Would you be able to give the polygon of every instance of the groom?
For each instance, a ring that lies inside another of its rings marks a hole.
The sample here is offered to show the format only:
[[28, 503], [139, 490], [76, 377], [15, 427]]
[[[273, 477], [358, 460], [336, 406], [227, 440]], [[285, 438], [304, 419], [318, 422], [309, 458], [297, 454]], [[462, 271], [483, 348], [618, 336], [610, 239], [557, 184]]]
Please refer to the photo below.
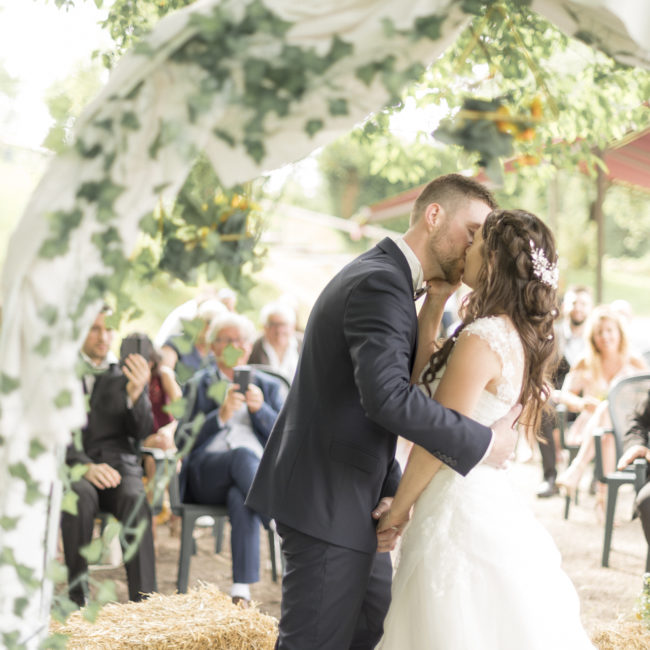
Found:
[[333, 278], [315, 302], [305, 333], [302, 353], [293, 384], [270, 437], [246, 503], [249, 507], [276, 520], [286, 566], [283, 582], [278, 648], [296, 650], [373, 648], [382, 634], [382, 624], [390, 601], [391, 563], [388, 551], [393, 540], [384, 540], [377, 549], [376, 521], [389, 506], [402, 473], [395, 458], [397, 435], [415, 442], [464, 476], [483, 459], [500, 466], [514, 450], [513, 412], [494, 425], [492, 430], [441, 406], [409, 382], [416, 349], [417, 323], [413, 292], [432, 279], [449, 290], [461, 280], [465, 255], [474, 235], [497, 203], [485, 187], [466, 177], [451, 173], [429, 183], [415, 202], [408, 231], [396, 241], [387, 238], [349, 264]]

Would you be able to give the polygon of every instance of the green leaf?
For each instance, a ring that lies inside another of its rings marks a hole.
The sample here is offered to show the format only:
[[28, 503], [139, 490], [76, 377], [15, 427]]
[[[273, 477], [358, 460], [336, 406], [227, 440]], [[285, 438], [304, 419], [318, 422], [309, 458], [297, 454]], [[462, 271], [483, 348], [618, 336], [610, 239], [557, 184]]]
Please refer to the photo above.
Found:
[[415, 21], [414, 26], [414, 30], [417, 37], [425, 37], [433, 41], [440, 40], [442, 33], [442, 26], [446, 19], [446, 15], [430, 14], [432, 15], [419, 17]]
[[222, 359], [225, 364], [230, 367], [234, 367], [239, 361], [242, 355], [243, 351], [242, 349], [229, 344], [222, 353]]
[[92, 623], [94, 623], [102, 607], [101, 603], [92, 601], [82, 609], [82, 615], [84, 619]]
[[55, 560], [51, 560], [48, 564], [46, 574], [49, 579], [56, 584], [61, 584], [67, 581], [68, 574], [66, 565], [62, 563]]
[[257, 164], [261, 163], [266, 153], [265, 147], [263, 141], [257, 138], [251, 138], [246, 136], [244, 139], [244, 145], [246, 150], [248, 154]]
[[104, 539], [105, 545], [108, 545], [115, 537], [119, 536], [121, 532], [123, 527], [121, 523], [111, 515], [102, 533], [102, 538]]
[[46, 357], [49, 356], [51, 348], [51, 338], [48, 336], [43, 336], [39, 342], [34, 348], [34, 352], [40, 356]]
[[337, 99], [330, 99], [328, 102], [329, 107], [329, 111], [332, 116], [341, 115], [348, 115], [348, 101], [344, 98], [339, 98]]
[[343, 41], [338, 35], [334, 35], [328, 56], [329, 62], [332, 63], [351, 55], [354, 50], [353, 44]]
[[52, 305], [46, 305], [41, 308], [38, 314], [40, 318], [44, 320], [48, 326], [52, 326], [55, 324], [58, 316], [58, 310], [56, 306]]
[[[54, 633], [47, 637], [42, 643], [41, 650], [66, 650], [68, 644], [69, 638], [67, 635], [60, 633]], [[52, 610], [52, 616], [58, 621], [62, 623], [66, 620], [68, 615], [77, 609], [77, 605], [68, 599], [66, 599], [70, 604], [70, 608], [68, 612], [64, 613], [59, 612], [55, 609]]]
[[37, 439], [31, 439], [30, 443], [28, 455], [31, 460], [35, 459], [42, 454], [47, 451], [46, 447]]
[[15, 568], [16, 572], [19, 578], [27, 587], [32, 589], [37, 587], [41, 585], [40, 581], [35, 577], [35, 573], [34, 569], [25, 565], [17, 564], [16, 563]]
[[219, 404], [223, 404], [226, 396], [227, 391], [230, 385], [230, 383], [224, 380], [219, 380], [221, 381], [216, 382], [209, 387], [207, 392], [208, 396], [215, 400]]
[[25, 496], [25, 504], [32, 505], [46, 496], [40, 490], [38, 484], [34, 481], [30, 480], [27, 485]]
[[11, 377], [5, 373], [3, 371], [0, 375], [0, 393], [7, 394], [12, 392], [17, 389], [20, 385], [20, 381]]
[[102, 604], [102, 605], [111, 602], [117, 602], [117, 596], [116, 587], [114, 581], [110, 580], [103, 580], [100, 584], [96, 597], [98, 602]]
[[235, 138], [229, 133], [221, 129], [216, 128], [213, 130], [213, 134], [221, 139], [226, 142], [229, 146], [234, 148], [236, 144]]
[[19, 520], [19, 517], [9, 517], [5, 515], [0, 517], [0, 528], [6, 531], [10, 531], [15, 529]]
[[320, 119], [311, 119], [306, 122], [305, 129], [306, 133], [311, 137], [320, 130], [324, 127], [324, 122]]
[[122, 116], [121, 122], [122, 126], [128, 129], [133, 130], [137, 130], [141, 128], [141, 124], [138, 118], [136, 113], [132, 111], [126, 111]]
[[72, 395], [71, 391], [67, 389], [63, 389], [56, 395], [53, 401], [55, 407], [59, 409], [69, 407], [72, 403]]
[[183, 415], [187, 406], [187, 398], [179, 398], [164, 406], [163, 410], [171, 415], [176, 419], [180, 419]]
[[21, 619], [30, 601], [25, 597], [19, 597], [14, 600], [14, 614]]
[[78, 512], [77, 501], [78, 503], [78, 495], [75, 491], [70, 489], [64, 493], [61, 503], [61, 510], [68, 513], [75, 516]]
[[26, 482], [28, 482], [32, 479], [25, 464], [21, 461], [7, 467], [9, 472], [12, 477], [16, 478], [21, 479]]
[[188, 381], [195, 373], [195, 369], [187, 365], [182, 362], [178, 362], [175, 368], [176, 376], [178, 381], [181, 386]]
[[81, 548], [79, 552], [91, 564], [97, 564], [101, 559], [104, 548], [103, 542], [101, 538], [97, 538], [92, 540], [89, 544]]

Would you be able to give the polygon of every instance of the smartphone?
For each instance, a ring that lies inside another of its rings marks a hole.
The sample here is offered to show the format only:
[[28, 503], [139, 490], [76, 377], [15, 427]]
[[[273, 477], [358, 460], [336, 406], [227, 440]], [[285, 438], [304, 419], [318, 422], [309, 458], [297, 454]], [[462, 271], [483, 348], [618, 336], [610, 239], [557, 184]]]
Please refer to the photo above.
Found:
[[234, 373], [233, 376], [233, 382], [239, 385], [239, 392], [245, 393], [251, 380], [252, 374], [252, 369], [248, 366], [237, 366], [233, 368]]
[[124, 338], [120, 347], [120, 362], [123, 366], [127, 357], [131, 354], [140, 354], [148, 360], [149, 354], [148, 347], [143, 336], [136, 334], [132, 334]]

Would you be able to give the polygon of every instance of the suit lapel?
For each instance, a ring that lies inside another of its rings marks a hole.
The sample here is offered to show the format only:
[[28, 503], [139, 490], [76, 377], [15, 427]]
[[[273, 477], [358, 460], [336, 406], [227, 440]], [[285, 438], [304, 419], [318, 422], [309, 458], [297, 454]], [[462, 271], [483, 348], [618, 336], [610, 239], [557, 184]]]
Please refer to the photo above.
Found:
[[414, 301], [412, 300], [413, 284], [411, 270], [406, 258], [402, 252], [392, 239], [386, 237], [377, 244], [377, 247], [389, 256], [398, 267], [404, 275], [407, 285], [405, 290], [412, 305], [412, 311], [415, 324], [415, 330], [414, 343], [411, 351], [411, 355], [409, 361], [409, 370], [412, 371], [417, 347], [418, 334], [417, 321]]

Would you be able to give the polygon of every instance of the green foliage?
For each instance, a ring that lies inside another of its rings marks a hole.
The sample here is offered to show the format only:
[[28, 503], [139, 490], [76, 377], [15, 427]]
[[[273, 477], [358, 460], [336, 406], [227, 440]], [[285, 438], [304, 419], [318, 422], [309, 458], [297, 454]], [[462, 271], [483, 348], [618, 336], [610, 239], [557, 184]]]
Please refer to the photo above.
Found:
[[63, 80], [54, 82], [46, 92], [45, 103], [54, 122], [44, 140], [42, 146], [56, 153], [62, 152], [67, 146], [72, 125], [84, 107], [99, 90], [102, 83], [102, 69], [99, 63], [93, 62], [80, 65], [69, 75]]
[[[214, 383], [209, 387], [208, 392], [208, 396], [215, 400], [217, 402], [221, 404], [224, 402], [229, 385], [227, 381], [222, 380]], [[237, 358], [239, 358], [241, 353], [239, 350]], [[236, 362], [232, 364], [234, 366]]]
[[149, 236], [144, 238], [135, 258], [139, 273], [147, 274], [162, 270], [186, 283], [196, 283], [201, 273], [205, 273], [208, 281], [213, 281], [220, 275], [241, 293], [246, 293], [253, 284], [246, 272], [258, 268], [260, 259], [256, 247], [261, 231], [262, 223], [255, 203], [247, 196], [247, 192], [241, 185], [226, 191], [222, 188], [210, 164], [204, 159], [200, 159], [191, 171], [172, 208], [168, 210], [160, 206], [155, 214], [145, 215], [140, 224]]
[[17, 389], [20, 385], [20, 381], [2, 372], [0, 375], [0, 393], [7, 394], [12, 392]]

